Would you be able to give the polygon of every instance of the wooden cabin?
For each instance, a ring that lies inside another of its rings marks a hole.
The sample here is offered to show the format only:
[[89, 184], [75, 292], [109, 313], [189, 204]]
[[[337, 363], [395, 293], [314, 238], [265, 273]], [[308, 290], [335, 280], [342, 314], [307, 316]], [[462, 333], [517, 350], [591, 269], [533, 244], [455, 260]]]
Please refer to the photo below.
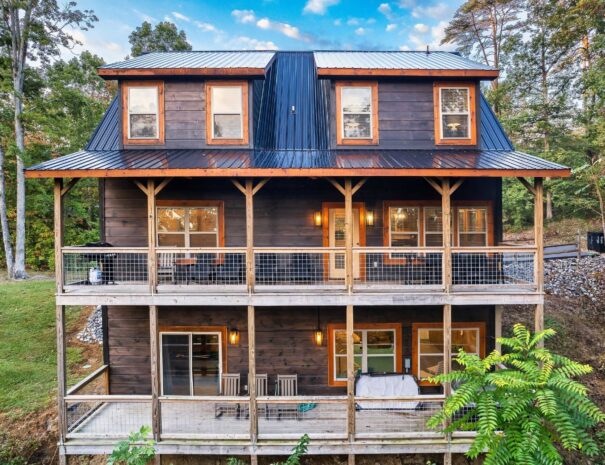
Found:
[[[482, 94], [481, 83], [498, 78], [498, 70], [448, 52], [310, 52], [237, 51], [152, 53], [99, 68], [100, 77], [118, 81], [118, 94], [84, 150], [27, 168], [28, 178], [54, 178], [55, 209], [57, 337], [59, 361], [59, 413], [61, 456], [110, 453], [114, 443], [142, 425], [151, 425], [159, 455], [249, 456], [255, 464], [259, 456], [287, 454], [302, 434], [311, 436], [309, 454], [341, 455], [354, 464], [356, 454], [443, 454], [444, 463], [470, 447], [472, 431], [446, 435], [426, 427], [426, 420], [441, 407], [451, 387], [430, 385], [425, 378], [452, 370], [453, 355], [460, 349], [483, 356], [498, 347], [502, 315], [510, 304], [526, 304], [535, 310], [536, 329], [543, 328], [543, 178], [570, 176], [570, 169], [515, 150]], [[104, 365], [75, 386], [67, 386], [65, 367], [65, 309], [77, 305], [103, 306]], [[99, 179], [101, 222], [100, 242], [85, 246], [63, 242], [63, 202], [81, 178]], [[535, 243], [523, 247], [502, 244], [502, 178], [519, 178], [535, 206]]]

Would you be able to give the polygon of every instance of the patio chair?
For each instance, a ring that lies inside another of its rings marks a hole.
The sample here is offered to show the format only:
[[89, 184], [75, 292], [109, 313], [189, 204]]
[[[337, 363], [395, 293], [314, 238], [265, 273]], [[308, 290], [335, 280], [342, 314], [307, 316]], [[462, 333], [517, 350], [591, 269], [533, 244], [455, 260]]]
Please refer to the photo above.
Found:
[[[256, 378], [255, 382], [256, 388], [256, 397], [264, 397], [268, 396], [268, 374], [256, 374]], [[263, 404], [259, 407], [257, 403], [257, 410], [260, 412], [262, 410], [266, 418], [268, 418], [268, 409], [266, 404]], [[245, 417], [249, 419], [249, 409], [247, 406], [245, 412]]]
[[[294, 397], [298, 395], [297, 382], [297, 374], [293, 375], [277, 375], [275, 391], [275, 396], [282, 397]], [[283, 414], [287, 414], [287, 418], [294, 418], [299, 419], [299, 413], [298, 404], [291, 405], [281, 404], [277, 408], [277, 419], [280, 420]]]
[[[221, 375], [221, 385], [220, 396], [233, 397], [240, 395], [240, 374], [231, 374], [225, 373]], [[219, 404], [221, 403], [215, 405], [215, 417], [218, 418], [222, 416], [225, 412], [232, 413], [238, 419], [240, 415], [240, 404], [235, 404], [235, 409], [232, 404]]]
[[202, 253], [195, 255], [196, 260], [196, 264], [192, 268], [190, 272], [192, 280], [198, 283], [208, 282], [211, 278], [214, 271], [216, 259], [216, 255], [211, 253]]
[[157, 275], [158, 283], [163, 284], [164, 282], [163, 278], [168, 278], [168, 283], [175, 284], [175, 254], [173, 253], [159, 252], [159, 258], [157, 268]]

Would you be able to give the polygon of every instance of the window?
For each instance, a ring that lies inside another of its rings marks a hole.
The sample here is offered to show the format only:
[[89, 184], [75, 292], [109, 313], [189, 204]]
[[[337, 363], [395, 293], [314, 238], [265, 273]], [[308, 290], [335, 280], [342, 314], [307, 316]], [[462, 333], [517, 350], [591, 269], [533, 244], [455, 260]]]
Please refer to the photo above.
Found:
[[353, 82], [337, 82], [336, 87], [337, 127], [337, 144], [350, 144], [365, 145], [378, 143], [378, 122], [377, 83]]
[[[413, 352], [413, 372], [419, 380], [421, 385], [431, 385], [422, 379], [443, 373], [443, 332], [442, 323], [413, 323], [413, 330], [414, 343]], [[485, 352], [485, 346], [484, 335], [485, 327], [484, 323], [452, 323], [451, 337], [452, 335], [451, 351], [453, 360], [461, 348], [468, 353], [473, 353], [483, 357]], [[457, 369], [456, 363], [453, 361], [452, 368]]]
[[419, 246], [420, 209], [417, 207], [403, 207], [389, 207], [390, 229], [390, 241], [389, 246], [394, 247], [415, 247]]
[[[360, 370], [364, 373], [386, 373], [401, 372], [401, 324], [361, 324], [356, 326], [354, 333], [354, 355], [355, 371]], [[346, 345], [346, 333], [344, 325], [328, 325], [329, 337], [329, 352], [330, 360], [329, 367], [330, 385], [339, 386], [345, 384], [347, 376]]]
[[124, 144], [164, 144], [163, 99], [163, 82], [124, 82], [122, 86], [122, 101], [124, 113], [123, 124]]
[[441, 247], [443, 244], [443, 236], [442, 232], [443, 230], [442, 211], [441, 207], [424, 207], [423, 211], [424, 215], [424, 245], [427, 247]]
[[201, 202], [197, 205], [191, 206], [179, 206], [177, 202], [171, 205], [166, 201], [158, 201], [157, 214], [157, 243], [159, 247], [218, 247], [223, 246], [222, 232], [223, 216], [222, 202]]
[[168, 330], [160, 333], [162, 386], [162, 395], [193, 395], [197, 396], [204, 395], [210, 396], [220, 394], [220, 382], [221, 374], [225, 368], [225, 352], [224, 348], [226, 328], [201, 328], [194, 331], [174, 331]]
[[462, 247], [483, 247], [488, 245], [487, 218], [487, 208], [467, 207], [458, 207], [458, 244]]
[[469, 84], [441, 83], [436, 83], [434, 88], [435, 110], [435, 143], [446, 145], [476, 145], [475, 114], [475, 84]]
[[248, 144], [248, 83], [241, 81], [227, 82], [211, 82], [206, 84], [207, 114], [207, 144], [223, 144], [244, 145]]

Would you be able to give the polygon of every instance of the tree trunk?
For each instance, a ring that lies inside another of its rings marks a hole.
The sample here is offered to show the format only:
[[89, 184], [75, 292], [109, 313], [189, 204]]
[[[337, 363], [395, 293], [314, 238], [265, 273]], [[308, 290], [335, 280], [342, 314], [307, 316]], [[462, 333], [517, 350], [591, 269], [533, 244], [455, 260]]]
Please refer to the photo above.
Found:
[[25, 182], [23, 156], [25, 148], [24, 143], [24, 133], [22, 123], [22, 109], [21, 92], [15, 89], [15, 122], [15, 140], [18, 151], [16, 158], [16, 182], [17, 186], [16, 207], [16, 226], [15, 257], [13, 277], [16, 279], [26, 279], [28, 276], [25, 270]]
[[594, 184], [599, 203], [600, 216], [601, 222], [601, 227], [604, 234], [605, 234], [605, 200], [599, 184], [600, 178], [599, 176], [594, 176], [593, 179]]
[[553, 205], [552, 194], [550, 190], [546, 191], [546, 220], [552, 220], [553, 218]]
[[5, 256], [7, 272], [9, 280], [14, 277], [14, 259], [9, 225], [7, 212], [5, 183], [4, 166], [4, 152], [2, 147], [0, 147], [0, 225], [2, 232], [2, 236]]

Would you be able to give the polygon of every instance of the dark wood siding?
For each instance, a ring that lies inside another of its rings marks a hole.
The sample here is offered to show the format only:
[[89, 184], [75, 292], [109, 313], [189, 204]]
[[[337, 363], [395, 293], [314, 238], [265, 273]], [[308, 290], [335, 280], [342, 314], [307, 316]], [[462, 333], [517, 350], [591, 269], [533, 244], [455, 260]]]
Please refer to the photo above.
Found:
[[[286, 308], [256, 308], [257, 373], [268, 373], [271, 393], [276, 374], [298, 374], [300, 395], [344, 394], [344, 388], [328, 387], [328, 357], [327, 338], [320, 348], [313, 343], [313, 332], [317, 324], [317, 309], [311, 308], [290, 307]], [[109, 340], [111, 392], [115, 394], [137, 393], [147, 395], [150, 391], [149, 329], [148, 309], [144, 308], [109, 307]], [[216, 326], [237, 327], [241, 333], [239, 345], [227, 347], [227, 372], [242, 374], [242, 385], [247, 384], [246, 375], [248, 368], [248, 344], [246, 314], [246, 308], [216, 308], [160, 307], [159, 326]], [[412, 357], [412, 322], [439, 322], [442, 318], [442, 309], [438, 307], [356, 307], [354, 320], [359, 323], [401, 323], [403, 328], [403, 344], [402, 357]], [[466, 322], [486, 321], [486, 352], [492, 351], [494, 344], [493, 307], [486, 306], [454, 307], [453, 312], [453, 321]], [[345, 308], [321, 308], [320, 313], [320, 323], [325, 332], [328, 323], [345, 323]]]
[[[260, 246], [322, 246], [322, 228], [313, 225], [313, 213], [321, 210], [323, 202], [343, 202], [343, 197], [326, 180], [296, 179], [272, 179], [255, 197], [255, 245]], [[147, 242], [146, 198], [130, 179], [107, 179], [105, 183], [104, 212], [105, 240], [116, 246], [145, 246]], [[174, 179], [160, 194], [158, 199], [188, 199], [223, 200], [225, 211], [225, 246], [245, 246], [245, 207], [244, 196], [226, 179], [193, 178], [189, 179]], [[375, 213], [375, 225], [366, 227], [367, 245], [382, 246], [383, 230], [382, 216], [383, 200], [439, 200], [439, 195], [421, 178], [382, 178], [369, 180], [354, 197], [355, 202], [361, 202]], [[494, 206], [494, 234], [496, 243], [501, 240], [502, 231], [501, 212], [501, 180], [497, 178], [468, 179], [454, 194], [453, 200], [491, 200]]]

